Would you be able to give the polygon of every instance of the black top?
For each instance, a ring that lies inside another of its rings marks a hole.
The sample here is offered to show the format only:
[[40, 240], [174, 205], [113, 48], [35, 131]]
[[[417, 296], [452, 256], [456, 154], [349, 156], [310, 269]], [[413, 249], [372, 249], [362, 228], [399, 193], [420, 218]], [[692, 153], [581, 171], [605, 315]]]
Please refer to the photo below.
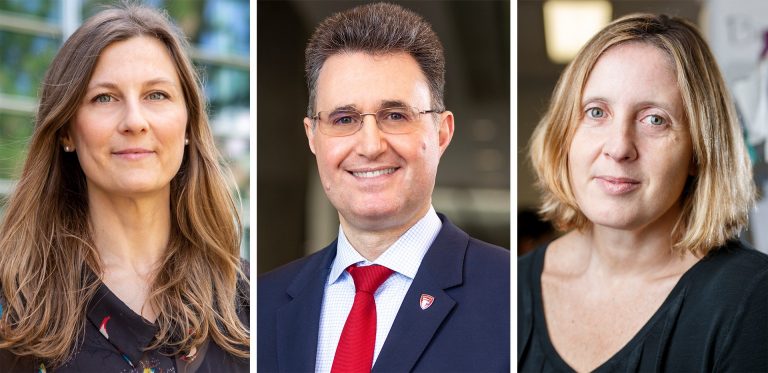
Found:
[[[210, 339], [198, 346], [191, 357], [182, 356], [170, 357], [165, 349], [146, 351], [142, 351], [150, 345], [157, 331], [157, 326], [134, 312], [102, 284], [97, 291], [87, 310], [87, 321], [85, 325], [82, 345], [77, 347], [71, 359], [54, 371], [58, 373], [93, 372], [150, 373], [201, 372], [249, 372], [249, 359], [238, 358], [223, 350]], [[27, 358], [21, 359], [4, 350], [0, 350], [0, 372], [52, 372], [51, 367], [46, 368], [44, 362]], [[236, 313], [247, 328], [249, 324], [249, 291], [243, 280], [238, 285], [239, 302]]]
[[[680, 279], [657, 311], [632, 339], [614, 355], [597, 368], [595, 372], [768, 372], [768, 256], [734, 241], [712, 252], [689, 269]], [[558, 354], [550, 341], [544, 316], [541, 294], [541, 280], [546, 246], [518, 259], [518, 370], [524, 372], [574, 372]]]

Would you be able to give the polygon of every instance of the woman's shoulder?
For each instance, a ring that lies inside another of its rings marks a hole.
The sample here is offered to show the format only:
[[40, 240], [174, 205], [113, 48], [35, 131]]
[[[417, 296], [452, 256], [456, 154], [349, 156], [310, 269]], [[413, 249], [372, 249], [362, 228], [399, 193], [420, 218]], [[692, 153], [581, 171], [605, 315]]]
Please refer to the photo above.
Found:
[[724, 290], [724, 287], [735, 287], [742, 288], [748, 283], [761, 280], [762, 275], [768, 274], [768, 255], [756, 250], [744, 242], [733, 240], [712, 251], [702, 258], [697, 266], [696, 271], [692, 271], [692, 277], [696, 277], [696, 283]]
[[531, 315], [533, 309], [534, 299], [540, 291], [540, 281], [544, 265], [545, 255], [553, 243], [546, 243], [539, 246], [532, 251], [518, 258], [517, 269], [518, 309], [520, 318], [524, 314]]
[[768, 292], [768, 255], [754, 249], [745, 243], [737, 241], [730, 241], [725, 245], [713, 250], [693, 267], [686, 276], [686, 302], [700, 305], [704, 309], [725, 311], [728, 307], [735, 312], [747, 302], [754, 298], [756, 294]]
[[539, 278], [543, 267], [543, 263], [545, 255], [550, 243], [546, 243], [539, 246], [532, 251], [518, 258], [517, 268], [518, 278], [518, 287], [526, 286], [535, 278]]
[[529, 344], [533, 328], [534, 298], [538, 288], [537, 283], [540, 278], [543, 265], [544, 256], [549, 245], [549, 243], [540, 246], [528, 253], [518, 258], [517, 269], [517, 310], [518, 342], [518, 361]]
[[686, 274], [685, 299], [682, 306], [677, 328], [686, 335], [683, 339], [686, 344], [692, 339], [709, 340], [715, 357], [715, 371], [765, 371], [768, 366], [768, 355], [764, 354], [768, 346], [768, 323], [764, 317], [768, 312], [768, 256], [740, 242], [734, 241], [712, 251]]
[[236, 312], [241, 321], [247, 326], [250, 326], [250, 262], [242, 257], [240, 260], [242, 275], [238, 274], [236, 289], [237, 293], [237, 299]]

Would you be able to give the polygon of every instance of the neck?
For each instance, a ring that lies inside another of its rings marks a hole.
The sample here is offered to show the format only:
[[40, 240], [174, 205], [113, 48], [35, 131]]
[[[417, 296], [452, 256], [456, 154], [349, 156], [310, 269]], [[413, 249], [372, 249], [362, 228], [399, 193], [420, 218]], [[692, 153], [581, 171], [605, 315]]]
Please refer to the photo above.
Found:
[[586, 247], [582, 269], [599, 277], [622, 278], [639, 277], [649, 279], [657, 279], [672, 275], [678, 275], [681, 269], [687, 270], [697, 259], [688, 252], [682, 255], [672, 251], [673, 241], [672, 230], [679, 214], [679, 209], [673, 208], [663, 216], [647, 226], [634, 230], [618, 229], [602, 226], [594, 225], [582, 232], [574, 232], [580, 237], [579, 241]]
[[676, 255], [671, 251], [672, 243], [668, 235], [651, 238], [628, 235], [616, 234], [616, 232], [605, 232], [598, 228], [592, 228], [587, 233], [585, 238], [591, 247], [590, 267], [600, 272], [613, 276], [629, 276], [647, 273], [657, 273], [660, 268], [670, 263]]
[[93, 239], [105, 273], [129, 270], [147, 281], [161, 261], [170, 236], [170, 190], [150, 196], [132, 197], [111, 196], [97, 191], [92, 192], [89, 187], [89, 205], [90, 221], [93, 233]]
[[339, 213], [339, 219], [346, 238], [355, 250], [368, 261], [374, 261], [382, 254], [407, 231], [426, 215], [431, 205], [429, 203], [424, 210], [415, 214], [405, 223], [379, 229], [362, 228], [353, 224], [348, 221]]

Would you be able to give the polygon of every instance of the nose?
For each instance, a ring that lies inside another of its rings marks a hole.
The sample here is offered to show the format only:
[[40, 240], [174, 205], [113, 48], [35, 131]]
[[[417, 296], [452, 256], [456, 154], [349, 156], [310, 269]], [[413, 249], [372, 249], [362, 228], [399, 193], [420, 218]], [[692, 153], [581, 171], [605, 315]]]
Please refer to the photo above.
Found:
[[635, 129], [633, 119], [628, 117], [623, 119], [619, 118], [609, 125], [610, 128], [603, 144], [603, 155], [612, 159], [617, 162], [626, 162], [635, 160], [638, 155], [636, 144]]
[[366, 115], [362, 117], [362, 126], [359, 131], [355, 134], [358, 137], [356, 145], [357, 154], [373, 160], [386, 150], [387, 146], [385, 135], [379, 128], [374, 115]]
[[125, 111], [119, 128], [122, 133], [143, 133], [148, 130], [149, 124], [140, 102], [137, 100], [128, 99], [125, 101], [124, 111]]

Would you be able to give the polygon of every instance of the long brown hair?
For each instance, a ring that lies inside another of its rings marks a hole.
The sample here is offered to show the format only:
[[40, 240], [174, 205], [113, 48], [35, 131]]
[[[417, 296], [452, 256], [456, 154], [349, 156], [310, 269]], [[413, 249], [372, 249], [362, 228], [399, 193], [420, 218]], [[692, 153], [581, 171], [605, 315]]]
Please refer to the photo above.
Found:
[[[246, 303], [248, 281], [241, 268], [239, 250], [242, 232], [240, 220], [225, 177], [227, 173], [210, 131], [200, 80], [185, 51], [187, 44], [165, 15], [150, 8], [129, 4], [118, 8], [107, 9], [90, 18], [64, 43], [45, 75], [28, 156], [16, 188], [8, 202], [5, 218], [0, 226], [0, 298], [4, 298], [0, 332], [0, 347], [20, 356], [33, 356], [59, 365], [65, 361], [82, 338], [87, 304], [100, 284], [101, 264], [91, 236], [85, 177], [75, 154], [62, 151], [60, 139], [78, 108], [101, 51], [112, 43], [139, 36], [155, 37], [166, 46], [179, 76], [188, 112], [187, 134], [189, 141], [179, 172], [171, 182], [171, 234], [161, 267], [155, 277], [148, 300], [158, 312], [157, 324], [159, 329], [151, 349], [168, 346], [175, 355], [188, 353], [208, 338], [236, 357], [249, 357], [249, 331], [237, 317], [236, 308]], [[237, 291], [238, 277], [246, 289]]]
[[681, 93], [686, 121], [691, 134], [693, 149], [694, 176], [690, 176], [681, 199], [682, 212], [673, 230], [673, 250], [679, 253], [689, 251], [698, 256], [704, 256], [711, 250], [736, 237], [748, 221], [748, 212], [754, 201], [755, 193], [751, 167], [733, 105], [716, 61], [707, 44], [694, 25], [680, 18], [649, 14], [632, 14], [613, 21], [590, 40], [563, 72], [555, 89], [547, 112], [538, 125], [531, 139], [530, 155], [543, 196], [541, 215], [562, 230], [587, 228], [591, 224], [580, 210], [570, 187], [567, 156], [577, 125], [582, 118], [581, 95], [589, 75], [597, 61], [608, 49], [626, 43], [646, 43], [657, 48], [667, 55], [676, 73], [678, 87]]

